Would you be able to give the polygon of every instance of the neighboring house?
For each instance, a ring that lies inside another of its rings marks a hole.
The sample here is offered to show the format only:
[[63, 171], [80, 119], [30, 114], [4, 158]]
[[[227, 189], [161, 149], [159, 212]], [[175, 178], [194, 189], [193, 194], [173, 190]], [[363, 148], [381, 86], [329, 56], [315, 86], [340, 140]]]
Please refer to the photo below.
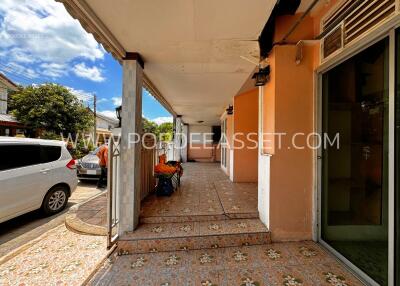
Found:
[[[98, 139], [99, 144], [101, 144], [108, 140], [112, 134], [113, 129], [118, 127], [120, 122], [116, 119], [105, 116], [101, 114], [97, 113], [96, 116], [96, 136]], [[93, 134], [94, 133], [92, 129], [91, 134]], [[93, 113], [92, 109], [90, 111]]]
[[10, 91], [16, 91], [18, 86], [14, 83], [4, 75], [0, 73], [0, 136], [9, 136], [24, 135], [24, 125], [20, 123], [11, 115], [7, 113], [8, 109], [8, 95]]

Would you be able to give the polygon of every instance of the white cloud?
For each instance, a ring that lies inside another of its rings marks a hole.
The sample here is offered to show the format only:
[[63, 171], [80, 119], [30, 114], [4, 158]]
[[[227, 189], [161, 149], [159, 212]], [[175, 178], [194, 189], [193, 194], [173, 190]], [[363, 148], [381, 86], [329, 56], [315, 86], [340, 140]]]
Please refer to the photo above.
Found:
[[112, 97], [112, 101], [115, 106], [121, 106], [122, 104], [122, 97]]
[[[73, 67], [70, 63], [74, 60], [95, 62], [103, 59], [106, 52], [96, 40], [82, 28], [79, 22], [71, 17], [62, 4], [52, 0], [1, 0], [0, 11], [0, 56], [4, 71], [4, 64], [8, 65], [12, 64], [20, 66], [18, 70], [10, 70], [11, 74], [23, 71], [23, 76], [36, 78], [40, 75], [52, 79], [68, 75]], [[89, 80], [104, 81], [100, 68], [81, 66], [77, 67], [77, 73], [85, 78], [92, 76]], [[35, 65], [34, 70], [31, 65]]]
[[173, 117], [172, 116], [168, 117], [158, 117], [153, 119], [149, 119], [159, 125], [163, 123], [170, 122], [172, 123], [173, 121]]
[[43, 63], [40, 65], [41, 69], [41, 73], [46, 76], [53, 78], [57, 78], [68, 74], [68, 72], [67, 65], [63, 64], [53, 63]]
[[118, 120], [117, 116], [116, 115], [116, 111], [114, 110], [106, 110], [102, 111], [99, 111], [98, 113], [105, 116], [113, 119]]
[[71, 87], [66, 87], [70, 92], [76, 96], [76, 97], [84, 102], [88, 103], [92, 103], [93, 101], [93, 93], [82, 90], [78, 90]]
[[84, 63], [78, 63], [80, 64], [76, 64], [73, 68], [73, 72], [79, 77], [85, 78], [96, 82], [101, 82], [105, 80], [105, 79], [102, 75], [102, 70], [94, 66], [93, 67], [89, 67]]
[[[15, 62], [30, 64], [28, 63], [34, 63], [36, 60], [27, 54], [22, 48], [14, 48], [10, 51], [11, 57]], [[5, 49], [4, 53], [4, 57], [7, 53], [7, 52]]]
[[102, 103], [110, 101], [106, 98], [99, 98], [98, 100], [97, 98], [97, 103], [99, 104]]
[[[173, 118], [172, 116], [170, 117], [158, 117], [153, 119], [149, 119], [149, 120], [154, 122], [159, 125], [160, 124], [168, 122], [173, 122]], [[115, 110], [105, 110], [101, 111], [98, 111], [98, 113], [113, 119], [117, 119]], [[143, 117], [145, 117], [144, 115]]]
[[86, 33], [77, 20], [74, 20], [67, 12], [62, 4], [52, 0], [2, 0], [0, 7], [0, 14], [4, 20], [0, 24], [0, 47], [5, 48], [9, 51], [9, 56], [13, 61], [24, 62], [41, 61], [54, 63], [65, 63], [79, 57], [91, 60], [102, 59], [105, 53], [104, 49], [99, 45], [91, 34]]

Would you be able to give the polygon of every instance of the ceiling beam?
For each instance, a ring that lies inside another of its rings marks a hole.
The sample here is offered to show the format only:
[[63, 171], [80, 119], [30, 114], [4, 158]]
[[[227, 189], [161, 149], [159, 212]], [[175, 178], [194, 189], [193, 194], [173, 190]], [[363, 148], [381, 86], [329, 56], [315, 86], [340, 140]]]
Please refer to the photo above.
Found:
[[177, 114], [167, 100], [163, 97], [161, 93], [157, 88], [151, 81], [144, 72], [143, 80], [143, 84], [144, 88], [148, 90], [155, 98], [168, 112], [172, 114], [174, 118], [177, 117]]
[[136, 52], [126, 52], [125, 56], [123, 60], [133, 60], [137, 61], [142, 68], [143, 70], [144, 68], [144, 61], [140, 54]]

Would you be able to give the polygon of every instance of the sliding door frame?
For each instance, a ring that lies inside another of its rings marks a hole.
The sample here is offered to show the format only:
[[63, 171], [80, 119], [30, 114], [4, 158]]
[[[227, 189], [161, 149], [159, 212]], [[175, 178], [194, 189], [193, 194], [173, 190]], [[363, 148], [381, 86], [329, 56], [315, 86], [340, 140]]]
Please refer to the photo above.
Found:
[[[316, 71], [316, 103], [315, 118], [317, 119], [316, 126], [317, 132], [322, 135], [323, 129], [322, 121], [323, 103], [323, 89], [322, 80], [323, 74], [337, 66], [371, 46], [384, 39], [389, 37], [389, 114], [388, 159], [388, 286], [395, 286], [394, 278], [395, 268], [394, 270], [395, 230], [395, 216], [395, 143], [395, 84], [396, 80], [395, 76], [396, 72], [396, 36], [395, 31], [400, 25], [400, 16], [392, 23], [390, 23], [378, 31], [371, 33], [358, 42], [352, 45], [341, 53], [322, 64]], [[326, 248], [342, 261], [348, 268], [369, 285], [379, 285], [370, 277], [322, 239], [321, 227], [322, 228], [322, 167], [322, 160], [323, 150], [319, 149], [315, 158], [317, 184], [316, 185], [317, 191], [317, 208], [314, 212], [316, 215], [318, 241]]]

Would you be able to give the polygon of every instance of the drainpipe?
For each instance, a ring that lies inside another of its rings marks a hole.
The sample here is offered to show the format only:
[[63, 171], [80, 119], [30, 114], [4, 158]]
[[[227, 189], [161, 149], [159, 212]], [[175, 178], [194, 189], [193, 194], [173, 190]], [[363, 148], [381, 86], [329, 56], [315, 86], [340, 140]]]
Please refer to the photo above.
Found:
[[293, 25], [285, 35], [281, 41], [280, 42], [273, 44], [276, 45], [285, 44], [287, 39], [290, 37], [290, 36], [304, 20], [306, 17], [313, 9], [318, 3], [321, 0], [314, 0], [307, 9], [301, 16]]

